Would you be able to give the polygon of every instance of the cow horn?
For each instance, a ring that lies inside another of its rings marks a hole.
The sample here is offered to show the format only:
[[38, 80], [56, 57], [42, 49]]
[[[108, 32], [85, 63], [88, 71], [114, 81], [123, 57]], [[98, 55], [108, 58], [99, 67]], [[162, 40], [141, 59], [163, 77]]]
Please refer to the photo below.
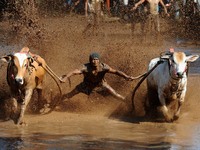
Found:
[[163, 52], [160, 54], [160, 58], [163, 59], [169, 59], [173, 54], [173, 52], [167, 51], [168, 52]]
[[169, 59], [171, 57], [168, 55], [164, 55], [159, 58], [163, 59]]

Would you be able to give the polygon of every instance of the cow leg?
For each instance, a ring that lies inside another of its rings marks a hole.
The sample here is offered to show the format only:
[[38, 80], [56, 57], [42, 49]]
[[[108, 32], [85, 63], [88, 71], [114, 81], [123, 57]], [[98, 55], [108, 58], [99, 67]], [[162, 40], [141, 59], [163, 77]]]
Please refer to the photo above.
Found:
[[165, 99], [163, 95], [164, 94], [159, 94], [159, 98], [161, 105], [161, 110], [163, 114], [165, 119], [167, 122], [171, 122], [172, 121], [172, 117], [169, 116], [169, 111], [166, 105]]
[[13, 97], [14, 98], [12, 98], [7, 101], [6, 100], [5, 107], [5, 120], [10, 120], [8, 119], [16, 120], [17, 108], [17, 99]]
[[17, 125], [22, 124], [24, 123], [23, 120], [25, 111], [28, 104], [30, 100], [33, 93], [33, 89], [30, 89], [26, 90], [25, 94], [25, 98], [21, 105], [19, 117], [16, 124], [19, 124]]
[[176, 113], [175, 114], [174, 119], [178, 119], [180, 114], [180, 110], [183, 103], [184, 103], [185, 93], [186, 92], [184, 92], [181, 97], [181, 98], [178, 103], [178, 105], [179, 105]]
[[178, 102], [178, 107], [177, 111], [174, 116], [174, 118], [176, 121], [179, 117], [180, 113], [180, 109], [182, 105], [182, 103], [180, 102]]
[[38, 101], [37, 112], [42, 113], [47, 112], [45, 111], [49, 111], [48, 110], [49, 105], [47, 101], [43, 96], [43, 90], [41, 89], [37, 89], [38, 97]]
[[147, 79], [147, 84], [148, 94], [147, 92], [148, 96], [147, 94], [148, 97], [145, 104], [145, 108], [146, 116], [151, 118], [155, 116], [156, 116], [157, 111], [156, 110], [157, 106], [161, 103], [159, 103], [158, 94], [156, 90], [152, 87], [151, 87], [149, 82]]
[[43, 98], [43, 90], [41, 89], [37, 89], [38, 97], [38, 109], [36, 110], [39, 110], [43, 108], [45, 104], [45, 102]]

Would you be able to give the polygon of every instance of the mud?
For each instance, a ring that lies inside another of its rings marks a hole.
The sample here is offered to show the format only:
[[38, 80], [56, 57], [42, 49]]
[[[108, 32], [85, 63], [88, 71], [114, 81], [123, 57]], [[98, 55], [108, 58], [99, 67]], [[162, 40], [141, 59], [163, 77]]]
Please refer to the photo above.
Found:
[[[44, 58], [53, 71], [60, 76], [67, 73], [75, 68], [79, 68], [82, 64], [87, 63], [89, 54], [94, 51], [100, 53], [102, 62], [109, 64], [113, 68], [123, 71], [130, 75], [135, 76], [146, 72], [148, 63], [153, 58], [159, 56], [160, 52], [167, 50], [171, 47], [179, 48], [173, 34], [166, 34], [170, 27], [164, 21], [163, 25], [163, 33], [158, 40], [154, 35], [148, 35], [145, 40], [140, 34], [138, 30], [132, 37], [129, 24], [123, 24], [117, 21], [111, 22], [106, 22], [101, 23], [100, 28], [95, 34], [89, 31], [84, 36], [82, 33], [87, 24], [86, 20], [84, 16], [76, 15], [72, 16], [67, 15], [60, 17], [42, 17], [39, 23], [43, 26], [45, 32], [43, 40], [39, 41], [19, 39], [17, 35], [12, 34], [11, 29], [7, 21], [0, 22], [1, 55], [14, 51], [18, 51], [24, 46], [28, 46], [32, 52], [39, 54]], [[68, 134], [87, 134], [104, 138], [104, 137], [113, 139], [117, 136], [121, 139], [132, 140], [142, 142], [153, 142], [145, 136], [139, 135], [133, 138], [133, 135], [126, 135], [129, 133], [128, 128], [138, 128], [137, 134], [142, 134], [147, 129], [152, 135], [154, 130], [158, 135], [163, 131], [157, 131], [160, 125], [164, 131], [170, 130], [170, 134], [179, 134], [174, 138], [170, 138], [170, 135], [165, 139], [161, 141], [184, 145], [181, 139], [187, 139], [191, 136], [189, 127], [199, 123], [200, 114], [198, 110], [199, 104], [198, 98], [199, 85], [200, 79], [198, 75], [192, 76], [189, 75], [189, 80], [187, 96], [181, 114], [181, 118], [177, 121], [171, 124], [161, 124], [140, 120], [144, 113], [143, 104], [147, 93], [145, 84], [144, 82], [136, 93], [135, 112], [132, 113], [131, 95], [133, 88], [137, 85], [138, 80], [130, 82], [109, 73], [106, 77], [109, 84], [121, 94], [127, 97], [125, 103], [119, 101], [109, 95], [101, 95], [94, 93], [89, 97], [83, 94], [77, 95], [71, 99], [63, 101], [52, 114], [44, 115], [33, 115], [28, 111], [25, 117], [26, 121], [30, 126], [29, 134], [38, 130], [42, 132], [39, 128], [35, 130], [31, 124], [42, 126], [47, 129], [53, 121], [55, 125], [60, 125], [65, 126], [75, 124], [76, 128], [80, 125], [81, 129], [77, 131], [70, 127], [65, 131], [51, 130], [43, 131], [53, 135], [62, 132]], [[1, 70], [0, 73], [0, 99], [3, 101], [9, 98], [9, 92], [6, 80], [6, 64], [0, 63]], [[51, 77], [47, 75], [44, 90], [46, 99], [51, 100], [51, 93], [53, 98], [59, 91]], [[73, 89], [76, 85], [82, 81], [82, 76], [75, 76], [71, 78], [72, 84], [71, 89], [68, 83], [62, 84], [62, 92], [66, 93]], [[118, 127], [125, 130], [125, 134], [121, 134], [121, 131], [107, 137], [106, 133], [109, 133], [108, 128], [113, 132], [117, 131]], [[87, 127], [89, 123], [93, 127], [100, 123], [97, 130], [105, 132], [92, 131]], [[3, 125], [13, 124], [13, 121], [0, 123]], [[116, 123], [121, 125], [110, 129], [110, 127]], [[199, 66], [199, 61], [193, 66]], [[139, 139], [140, 136], [144, 138]], [[135, 129], [130, 131], [135, 131]]]

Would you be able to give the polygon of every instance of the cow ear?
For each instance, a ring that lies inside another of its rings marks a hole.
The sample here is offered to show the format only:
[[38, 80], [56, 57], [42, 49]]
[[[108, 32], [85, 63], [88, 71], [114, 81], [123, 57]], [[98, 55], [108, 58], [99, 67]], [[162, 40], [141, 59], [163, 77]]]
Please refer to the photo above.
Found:
[[31, 63], [35, 62], [34, 61], [32, 57], [28, 57], [28, 61]]
[[192, 62], [196, 61], [199, 57], [199, 55], [189, 55], [191, 56], [187, 56], [186, 61], [188, 62]]
[[12, 59], [12, 55], [9, 55], [1, 57], [1, 61], [3, 61], [7, 63], [9, 63]]

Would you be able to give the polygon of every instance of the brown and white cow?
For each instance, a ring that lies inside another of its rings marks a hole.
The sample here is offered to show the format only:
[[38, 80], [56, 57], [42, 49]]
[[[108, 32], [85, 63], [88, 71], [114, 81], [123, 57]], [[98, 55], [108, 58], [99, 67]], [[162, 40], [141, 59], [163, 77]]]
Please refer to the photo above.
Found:
[[[151, 60], [149, 64], [149, 70], [155, 66], [161, 59], [165, 61], [164, 62], [156, 67], [152, 72], [147, 78], [147, 84], [149, 96], [149, 106], [151, 110], [152, 105], [158, 105], [154, 108], [158, 108], [157, 106], [160, 106], [160, 110], [164, 117], [166, 121], [170, 122], [179, 117], [181, 105], [183, 104], [185, 98], [187, 85], [187, 81], [188, 63], [193, 62], [199, 58], [199, 56], [197, 55], [192, 55], [186, 56], [185, 52], [171, 52], [167, 55], [165, 55], [160, 58], [156, 58]], [[173, 102], [177, 102], [177, 107], [175, 108], [174, 113], [170, 113], [168, 106]], [[155, 99], [155, 95], [157, 96]]]
[[[40, 56], [36, 55], [34, 55], [28, 52], [30, 50], [26, 47], [24, 47], [21, 51], [16, 53], [5, 56], [0, 59], [8, 63], [7, 70], [7, 81], [11, 91], [11, 95], [13, 100], [15, 101], [14, 104], [17, 104], [17, 101], [20, 105], [20, 112], [15, 121], [16, 124], [22, 124], [23, 122], [24, 114], [27, 106], [32, 96], [34, 89], [37, 89], [38, 95], [38, 100], [42, 101], [42, 94], [43, 80], [46, 72], [42, 65], [44, 66], [46, 64], [44, 60]], [[38, 58], [36, 59], [41, 63], [39, 63], [33, 59], [33, 56]], [[17, 105], [16, 105], [12, 107], [14, 107], [15, 112], [17, 112]]]

